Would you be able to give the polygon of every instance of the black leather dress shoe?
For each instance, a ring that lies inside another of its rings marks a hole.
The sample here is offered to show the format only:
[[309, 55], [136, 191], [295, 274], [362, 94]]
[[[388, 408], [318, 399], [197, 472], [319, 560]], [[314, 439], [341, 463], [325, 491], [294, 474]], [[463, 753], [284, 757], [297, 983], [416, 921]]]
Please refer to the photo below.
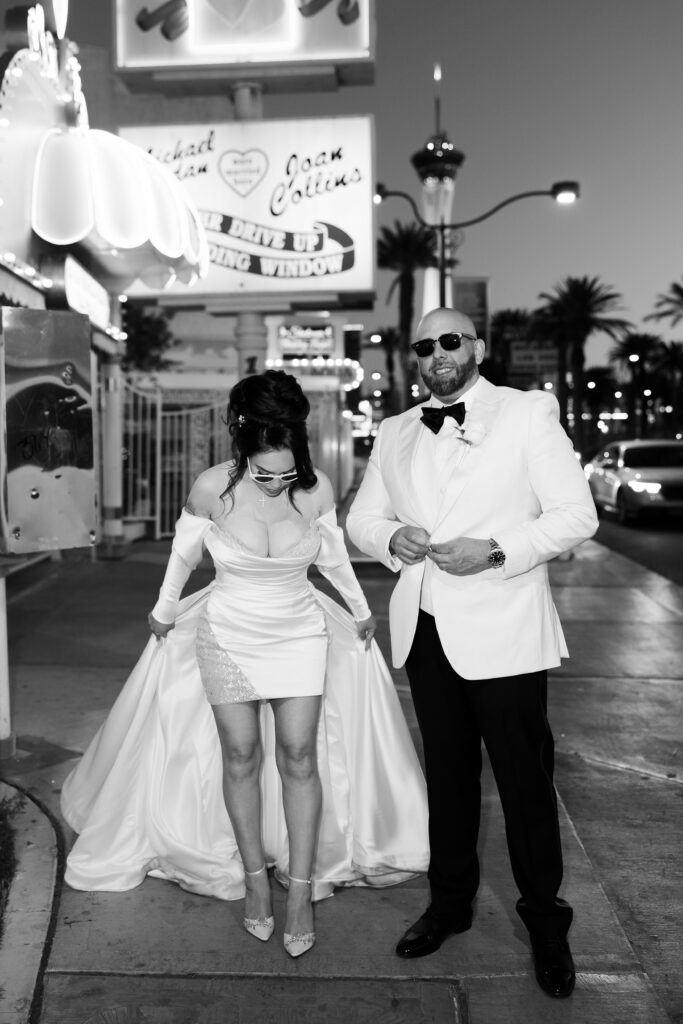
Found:
[[449, 935], [465, 932], [472, 926], [472, 915], [470, 911], [460, 917], [443, 921], [435, 918], [426, 913], [406, 931], [399, 941], [396, 947], [396, 953], [399, 957], [408, 958], [416, 958], [428, 955], [438, 950], [443, 942]]
[[569, 946], [565, 938], [531, 938], [535, 965], [535, 974], [540, 988], [550, 996], [556, 998], [565, 998], [572, 994], [575, 983], [575, 969]]

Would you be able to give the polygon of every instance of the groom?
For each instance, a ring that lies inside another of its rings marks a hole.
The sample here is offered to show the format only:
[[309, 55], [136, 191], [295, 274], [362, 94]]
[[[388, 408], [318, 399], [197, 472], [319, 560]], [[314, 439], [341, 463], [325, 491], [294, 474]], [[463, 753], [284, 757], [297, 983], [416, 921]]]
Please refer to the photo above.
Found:
[[592, 535], [597, 527], [596, 513], [583, 472], [559, 420], [557, 401], [545, 392], [495, 387], [478, 374], [485, 348], [468, 317], [453, 309], [437, 308], [422, 317], [414, 344], [421, 376], [432, 395], [427, 402], [381, 423], [365, 475], [347, 518], [348, 534], [358, 547], [400, 574], [389, 605], [393, 661], [397, 668], [405, 663], [424, 747], [430, 818], [430, 903], [424, 914], [401, 938], [395, 950], [400, 957], [420, 957], [436, 951], [448, 935], [469, 930], [479, 881], [477, 846], [481, 798], [482, 739], [492, 765], [504, 813], [511, 866], [520, 895], [516, 908], [529, 932], [538, 983], [552, 997], [570, 996], [576, 976], [567, 937], [574, 912], [558, 895], [563, 871], [553, 770], [553, 739], [546, 715], [547, 671], [568, 654], [548, 583], [547, 562]]

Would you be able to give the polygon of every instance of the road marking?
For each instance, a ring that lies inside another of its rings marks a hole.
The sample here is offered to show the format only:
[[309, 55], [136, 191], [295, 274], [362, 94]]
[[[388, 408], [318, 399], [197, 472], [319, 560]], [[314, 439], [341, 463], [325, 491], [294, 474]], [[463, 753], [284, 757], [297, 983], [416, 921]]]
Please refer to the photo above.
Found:
[[616, 770], [643, 776], [660, 781], [681, 785], [683, 785], [683, 779], [676, 776], [671, 776], [663, 772], [656, 771], [651, 769], [638, 767], [621, 762], [592, 756], [583, 754], [577, 751], [572, 751], [573, 754], [588, 763], [603, 767], [608, 767]]

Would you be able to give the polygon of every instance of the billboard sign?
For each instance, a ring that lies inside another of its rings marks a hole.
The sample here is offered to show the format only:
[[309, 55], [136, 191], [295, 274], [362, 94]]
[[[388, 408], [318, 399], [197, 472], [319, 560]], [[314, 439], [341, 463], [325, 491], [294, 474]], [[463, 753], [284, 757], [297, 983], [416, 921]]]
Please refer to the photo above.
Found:
[[535, 383], [555, 380], [558, 369], [558, 357], [556, 344], [549, 341], [538, 341], [516, 340], [509, 343], [509, 353], [508, 382], [512, 387], [528, 387]]
[[334, 356], [336, 349], [336, 340], [334, 326], [330, 324], [315, 327], [296, 324], [282, 324], [278, 329], [278, 344], [280, 352], [283, 358], [326, 356]]
[[[229, 309], [254, 309], [254, 297], [271, 299], [271, 308], [289, 309], [292, 303], [314, 299], [340, 305], [366, 305], [374, 292], [373, 124], [368, 116], [266, 121], [238, 121], [219, 124], [123, 128], [119, 134], [146, 150], [175, 174], [190, 194], [200, 214], [209, 242], [210, 270], [196, 290], [221, 300]], [[164, 291], [182, 293], [180, 286]]]
[[453, 306], [472, 320], [479, 337], [487, 340], [489, 325], [489, 277], [475, 277], [453, 276]]
[[292, 64], [367, 62], [371, 60], [372, 26], [371, 15], [373, 0], [190, 0], [152, 0], [147, 5], [140, 0], [116, 0], [115, 19], [116, 47], [116, 69], [122, 71], [147, 71], [218, 67], [223, 69]]

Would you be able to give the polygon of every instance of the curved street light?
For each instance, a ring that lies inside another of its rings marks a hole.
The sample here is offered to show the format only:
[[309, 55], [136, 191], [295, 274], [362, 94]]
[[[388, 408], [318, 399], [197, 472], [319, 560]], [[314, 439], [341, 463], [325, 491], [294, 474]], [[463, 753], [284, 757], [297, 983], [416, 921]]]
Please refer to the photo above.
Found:
[[486, 220], [505, 207], [522, 199], [538, 196], [549, 196], [561, 205], [569, 205], [581, 196], [579, 182], [567, 180], [554, 183], [549, 189], [527, 191], [515, 194], [500, 202], [481, 215], [464, 221], [446, 223], [442, 220], [438, 223], [429, 223], [422, 216], [412, 196], [408, 193], [398, 190], [391, 190], [381, 183], [377, 183], [374, 200], [378, 205], [386, 198], [397, 196], [406, 200], [410, 205], [416, 220], [424, 227], [439, 232], [440, 237], [439, 254], [439, 297], [440, 305], [445, 305], [446, 280], [446, 232], [460, 230]]

